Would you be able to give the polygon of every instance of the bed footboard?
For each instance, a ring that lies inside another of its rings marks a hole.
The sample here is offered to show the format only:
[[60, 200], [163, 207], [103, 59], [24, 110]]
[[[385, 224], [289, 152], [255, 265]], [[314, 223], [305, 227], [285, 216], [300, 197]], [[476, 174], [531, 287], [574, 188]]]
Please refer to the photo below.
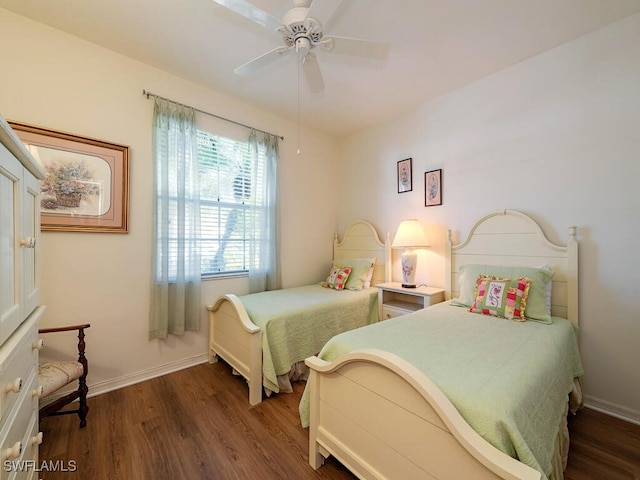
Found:
[[493, 447], [470, 427], [438, 387], [413, 366], [396, 355], [378, 350], [369, 349], [352, 352], [331, 363], [312, 356], [305, 361], [311, 369], [309, 381], [310, 396], [309, 463], [315, 469], [319, 468], [330, 453], [361, 479], [421, 478], [458, 479], [463, 478], [540, 480], [540, 473]]
[[244, 307], [238, 297], [233, 294], [227, 294], [218, 298], [214, 304], [207, 307], [209, 316], [209, 363], [215, 363], [219, 354], [232, 368], [246, 379], [249, 387], [249, 403], [254, 406], [262, 401], [262, 334], [259, 328], [250, 319]]

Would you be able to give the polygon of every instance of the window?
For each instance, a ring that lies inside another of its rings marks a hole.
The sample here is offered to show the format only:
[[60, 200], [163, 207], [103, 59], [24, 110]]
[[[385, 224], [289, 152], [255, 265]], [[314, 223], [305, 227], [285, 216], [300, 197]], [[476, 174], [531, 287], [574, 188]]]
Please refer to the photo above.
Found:
[[202, 277], [228, 274], [247, 273], [250, 265], [250, 256], [254, 249], [250, 248], [250, 239], [259, 238], [262, 233], [254, 230], [264, 223], [258, 218], [268, 213], [264, 200], [265, 153], [263, 147], [258, 147], [257, 155], [253, 154], [249, 141], [238, 141], [197, 130], [197, 145], [200, 180], [201, 242], [201, 261]]

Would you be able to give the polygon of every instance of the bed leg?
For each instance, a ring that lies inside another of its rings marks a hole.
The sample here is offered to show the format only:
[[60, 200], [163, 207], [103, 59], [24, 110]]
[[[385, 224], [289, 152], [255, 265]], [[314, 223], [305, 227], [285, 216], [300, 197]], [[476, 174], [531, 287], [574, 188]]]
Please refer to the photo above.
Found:
[[209, 352], [208, 357], [208, 361], [210, 364], [217, 363], [218, 361], [218, 356], [214, 351], [210, 349]]
[[320, 445], [315, 442], [309, 452], [309, 463], [311, 467], [315, 470], [319, 468], [324, 464], [325, 458], [322, 454]]
[[246, 379], [249, 387], [249, 402], [252, 407], [262, 402], [262, 393], [263, 389], [262, 380], [262, 371], [261, 364], [253, 367], [252, 371], [249, 374], [249, 378]]
[[262, 389], [261, 385], [257, 387], [252, 387], [250, 383], [248, 381], [249, 385], [249, 402], [251, 406], [254, 406], [262, 402]]
[[251, 335], [250, 340], [250, 363], [249, 378], [247, 379], [249, 386], [249, 401], [252, 406], [259, 404], [262, 400], [263, 381], [262, 352], [262, 333], [259, 331]]
[[[309, 376], [306, 387], [310, 389], [309, 404], [309, 456], [308, 460], [311, 467], [316, 470], [322, 466], [324, 462], [324, 458], [329, 454], [317, 441], [318, 435], [318, 424], [319, 414], [318, 407], [320, 399], [320, 380], [318, 372], [314, 368], [310, 368]], [[323, 451], [328, 454], [323, 457]], [[305, 363], [311, 367], [307, 360]]]

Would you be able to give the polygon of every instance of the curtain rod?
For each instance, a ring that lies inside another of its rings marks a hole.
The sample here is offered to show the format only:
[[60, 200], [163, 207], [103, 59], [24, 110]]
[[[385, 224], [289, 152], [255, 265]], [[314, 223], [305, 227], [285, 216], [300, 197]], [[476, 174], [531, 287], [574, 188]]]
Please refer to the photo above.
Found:
[[223, 117], [200, 109], [180, 103], [162, 96], [152, 93], [143, 89], [143, 93], [149, 100], [149, 97], [153, 97], [172, 102], [186, 107], [191, 108], [195, 111], [224, 121], [228, 122], [250, 129], [256, 130], [256, 131], [270, 135], [273, 135], [282, 140], [284, 140], [283, 136], [273, 134], [269, 132], [255, 128], [245, 124]]

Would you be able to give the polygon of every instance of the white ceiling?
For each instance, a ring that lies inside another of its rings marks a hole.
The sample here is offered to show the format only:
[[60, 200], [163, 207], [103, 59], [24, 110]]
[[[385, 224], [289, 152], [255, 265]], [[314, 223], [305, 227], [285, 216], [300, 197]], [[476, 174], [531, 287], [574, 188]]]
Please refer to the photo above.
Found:
[[[310, 94], [303, 80], [300, 92], [300, 121], [313, 129], [340, 136], [401, 113], [416, 105], [640, 11], [640, 0], [344, 0], [333, 18], [323, 29], [326, 34], [389, 42], [389, 55], [386, 61], [366, 60], [322, 52], [318, 53], [325, 84], [324, 92]], [[249, 77], [237, 77], [232, 69], [282, 44], [279, 36], [209, 0], [0, 0], [0, 6], [12, 11], [197, 83], [255, 104], [292, 120], [297, 119], [297, 69], [294, 55], [282, 58]], [[279, 19], [292, 6], [291, 0], [252, 0], [256, 6]]]

